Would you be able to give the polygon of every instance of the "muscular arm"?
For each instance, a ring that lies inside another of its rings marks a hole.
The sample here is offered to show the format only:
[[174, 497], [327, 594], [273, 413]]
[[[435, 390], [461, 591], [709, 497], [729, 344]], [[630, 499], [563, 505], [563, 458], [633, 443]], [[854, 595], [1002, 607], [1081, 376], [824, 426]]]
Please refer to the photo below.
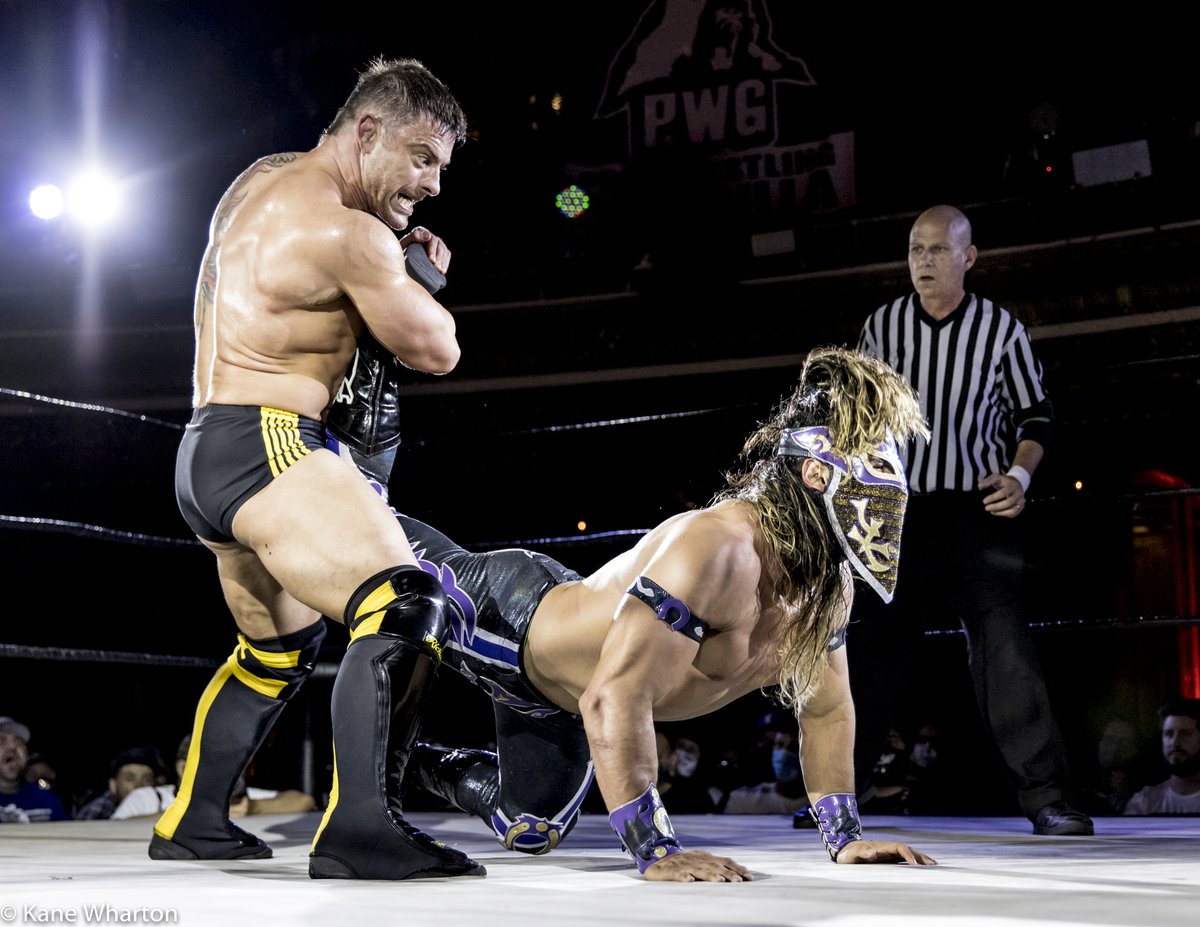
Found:
[[[679, 687], [691, 672], [699, 645], [659, 620], [651, 606], [629, 596], [622, 597], [601, 651], [600, 658], [580, 703], [600, 791], [610, 812], [646, 793], [657, 777], [657, 755], [653, 725], [655, 705]], [[757, 560], [749, 561], [736, 542], [712, 532], [696, 532], [700, 537], [685, 535], [666, 542], [642, 573], [699, 614], [721, 614], [727, 590], [748, 589], [753, 596], [757, 579]], [[650, 865], [645, 871], [646, 879], [688, 881], [742, 881], [750, 874], [736, 863], [699, 850], [675, 853]]]
[[855, 732], [855, 713], [850, 690], [846, 650], [844, 646], [831, 652], [821, 685], [813, 697], [798, 714], [800, 737], [800, 757], [806, 790], [812, 802], [830, 793], [854, 793], [853, 747]]
[[[604, 642], [597, 666], [579, 702], [592, 754], [598, 786], [610, 811], [641, 794], [657, 777], [657, 756], [653, 723], [653, 705], [677, 687], [689, 671], [700, 645], [671, 630], [645, 603], [623, 595]], [[678, 569], [671, 566], [672, 554], [668, 552], [649, 565], [645, 574], [676, 596], [690, 603], [696, 600]]]
[[412, 369], [435, 374], [447, 373], [455, 367], [460, 355], [455, 323], [451, 314], [406, 272], [403, 249], [392, 230], [374, 216], [348, 209], [342, 222], [328, 243], [330, 272], [354, 305], [372, 335], [404, 364]]
[[[800, 733], [800, 758], [808, 798], [814, 804], [827, 795], [854, 795], [853, 753], [856, 717], [851, 694], [846, 646], [830, 651], [824, 675], [818, 689], [797, 715]], [[905, 862], [915, 865], [935, 864], [935, 860], [900, 842], [860, 839], [846, 844], [837, 855], [837, 863], [864, 863]], [[845, 599], [847, 610], [851, 600], [848, 595]]]

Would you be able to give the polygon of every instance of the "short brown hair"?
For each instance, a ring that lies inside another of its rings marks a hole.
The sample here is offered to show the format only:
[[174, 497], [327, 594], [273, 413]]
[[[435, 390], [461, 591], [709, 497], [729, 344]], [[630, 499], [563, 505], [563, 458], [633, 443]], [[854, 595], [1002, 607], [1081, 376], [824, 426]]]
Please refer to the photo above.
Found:
[[361, 74], [347, 101], [342, 105], [324, 134], [333, 134], [365, 111], [374, 111], [385, 119], [407, 122], [425, 117], [444, 128], [445, 132], [453, 137], [456, 145], [466, 140], [466, 116], [459, 103], [444, 84], [420, 61], [412, 58], [390, 59], [379, 57], [372, 60]]

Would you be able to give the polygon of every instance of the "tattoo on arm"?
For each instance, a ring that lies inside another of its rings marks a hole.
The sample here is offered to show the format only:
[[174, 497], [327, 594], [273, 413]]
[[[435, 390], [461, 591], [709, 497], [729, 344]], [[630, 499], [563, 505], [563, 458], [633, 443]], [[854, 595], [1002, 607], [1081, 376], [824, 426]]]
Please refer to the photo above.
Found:
[[270, 155], [258, 160], [238, 176], [223, 196], [216, 209], [210, 227], [210, 242], [204, 260], [197, 293], [196, 322], [200, 325], [214, 300], [217, 274], [217, 259], [221, 242], [232, 220], [232, 216], [245, 199], [247, 185], [255, 175], [273, 170], [293, 162], [299, 157], [297, 153], [290, 152]]

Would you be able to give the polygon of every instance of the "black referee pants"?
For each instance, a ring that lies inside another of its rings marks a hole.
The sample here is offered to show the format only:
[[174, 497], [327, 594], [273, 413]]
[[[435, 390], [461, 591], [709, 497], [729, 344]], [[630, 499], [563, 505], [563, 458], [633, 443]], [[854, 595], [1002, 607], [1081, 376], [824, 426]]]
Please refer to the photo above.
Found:
[[1005, 767], [1021, 811], [1032, 820], [1043, 806], [1055, 800], [1071, 800], [1070, 775], [1063, 738], [1050, 706], [1046, 685], [1027, 621], [1024, 597], [1024, 563], [1018, 521], [987, 514], [981, 501], [986, 492], [943, 492], [911, 495], [904, 527], [896, 595], [888, 606], [863, 584], [858, 586], [846, 645], [857, 718], [855, 761], [858, 794], [862, 796], [891, 726], [900, 722], [900, 700], [906, 692], [930, 616], [950, 613], [958, 617], [965, 635], [969, 670], [982, 722]]

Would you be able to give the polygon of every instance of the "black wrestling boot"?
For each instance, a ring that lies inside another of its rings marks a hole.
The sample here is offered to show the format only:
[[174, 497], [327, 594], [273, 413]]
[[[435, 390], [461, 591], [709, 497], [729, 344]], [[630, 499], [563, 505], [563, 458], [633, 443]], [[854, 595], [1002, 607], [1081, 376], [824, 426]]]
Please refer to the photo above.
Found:
[[238, 646], [228, 660], [217, 670], [200, 699], [182, 781], [175, 799], [156, 823], [148, 850], [149, 857], [156, 860], [257, 859], [272, 857], [271, 847], [229, 821], [229, 804], [236, 783], [265, 739], [282, 710], [314, 668], [325, 631], [322, 621], [305, 629], [276, 639], [253, 640], [239, 634]]
[[264, 860], [271, 855], [271, 847], [229, 820], [229, 802], [233, 789], [283, 709], [283, 702], [255, 692], [228, 671], [228, 664], [218, 670], [199, 702], [209, 710], [197, 716], [184, 768], [184, 775], [174, 801], [156, 822], [149, 850], [150, 860]]
[[263, 859], [272, 857], [272, 850], [262, 840], [240, 828], [231, 821], [226, 820], [222, 834], [216, 835], [211, 833], [199, 838], [191, 836], [178, 840], [165, 838], [156, 833], [152, 837], [148, 851], [149, 858], [157, 860], [216, 860]]
[[266, 737], [285, 703], [254, 691], [227, 672], [227, 666], [219, 670], [200, 701], [204, 706], [213, 689], [217, 690], [204, 715], [197, 718], [183, 778], [174, 801], [157, 821], [148, 850], [149, 858], [158, 860], [249, 859], [270, 858], [273, 850], [262, 841], [229, 821], [229, 806], [235, 784]]
[[309, 875], [314, 879], [399, 880], [486, 875], [485, 868], [457, 850], [448, 847], [404, 821], [399, 796], [407, 762], [418, 732], [422, 704], [435, 678], [436, 665], [432, 656], [405, 640], [374, 634], [352, 640], [335, 680], [332, 707], [334, 734], [334, 783], [329, 805], [310, 852]]
[[412, 750], [408, 765], [408, 780], [463, 811], [478, 817], [492, 828], [499, 785], [498, 759], [495, 753], [478, 749], [448, 748], [418, 742]]

